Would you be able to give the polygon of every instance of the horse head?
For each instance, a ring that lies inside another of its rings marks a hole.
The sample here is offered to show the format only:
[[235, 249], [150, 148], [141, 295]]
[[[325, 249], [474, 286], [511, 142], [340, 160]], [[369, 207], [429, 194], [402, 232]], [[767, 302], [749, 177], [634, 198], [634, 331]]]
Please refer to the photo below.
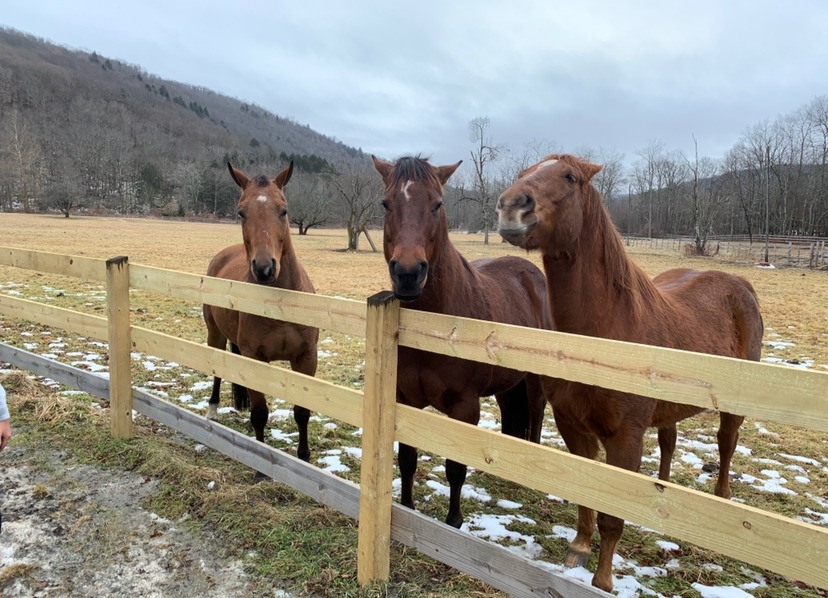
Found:
[[603, 168], [570, 155], [552, 154], [521, 172], [514, 184], [501, 194], [496, 206], [499, 219], [499, 231], [502, 237], [511, 244], [527, 249], [538, 249], [542, 244], [551, 252], [564, 251], [578, 239], [583, 225], [587, 195], [596, 193], [589, 182]]
[[385, 189], [382, 204], [384, 211], [384, 251], [395, 296], [402, 301], [411, 301], [419, 298], [427, 281], [430, 262], [434, 263], [441, 249], [448, 241], [448, 223], [443, 207], [443, 187], [462, 162], [446, 166], [433, 166], [420, 157], [402, 157], [394, 163], [384, 161], [372, 156], [375, 167], [382, 177]]
[[269, 284], [275, 282], [280, 272], [280, 260], [284, 251], [290, 244], [290, 234], [287, 204], [283, 191], [293, 172], [293, 161], [273, 179], [260, 175], [249, 179], [241, 172], [228, 163], [228, 168], [233, 179], [242, 191], [238, 203], [238, 214], [241, 219], [242, 232], [250, 273], [254, 281], [261, 284]]

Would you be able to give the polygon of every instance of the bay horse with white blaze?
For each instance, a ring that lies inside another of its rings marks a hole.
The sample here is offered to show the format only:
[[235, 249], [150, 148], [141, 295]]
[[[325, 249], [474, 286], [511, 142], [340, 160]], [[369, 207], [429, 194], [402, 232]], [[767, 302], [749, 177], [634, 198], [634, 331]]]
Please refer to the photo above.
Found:
[[[468, 262], [450, 241], [446, 214], [442, 207], [443, 186], [461, 163], [436, 167], [419, 157], [405, 157], [391, 163], [374, 158], [374, 165], [384, 181], [384, 249], [394, 293], [406, 308], [530, 327], [549, 328], [544, 275], [534, 264], [519, 257], [505, 257]], [[480, 421], [480, 397], [494, 394], [501, 409], [503, 433], [539, 443], [545, 402], [540, 376], [400, 346], [398, 355], [397, 402], [419, 408], [431, 406], [453, 418], [474, 425]], [[462, 525], [460, 497], [467, 470], [464, 464], [446, 460], [446, 472], [450, 488], [450, 504], [446, 522], [456, 528]], [[417, 462], [417, 448], [400, 443], [398, 457], [402, 483], [401, 504], [414, 509], [413, 483]]]
[[[602, 168], [569, 155], [550, 155], [519, 174], [515, 182], [498, 200], [500, 234], [509, 242], [525, 249], [540, 249], [547, 278], [553, 325], [559, 331], [758, 361], [760, 357], [763, 327], [757, 296], [747, 280], [725, 272], [672, 269], [651, 280], [627, 255], [621, 238], [590, 179]], [[676, 423], [704, 410], [696, 406], [682, 405], [578, 383], [543, 380], [560, 434], [573, 454], [596, 459], [600, 444], [604, 445], [607, 463], [637, 472], [641, 465], [645, 428], [656, 427], [661, 455], [659, 478], [667, 481], [676, 441]], [[612, 558], [623, 530], [623, 519], [599, 513], [600, 551], [593, 585], [610, 592], [613, 586]], [[714, 494], [726, 498], [731, 496], [729, 470], [743, 417], [721, 412], [718, 439], [721, 466]], [[577, 534], [569, 546], [565, 565], [574, 566], [586, 564], [596, 519], [591, 509], [580, 507]]]
[[[242, 191], [238, 204], [238, 214], [241, 220], [243, 243], [224, 248], [211, 260], [206, 274], [210, 276], [291, 290], [313, 293], [314, 287], [296, 255], [292, 246], [286, 200], [283, 191], [292, 174], [292, 162], [273, 179], [260, 175], [249, 179], [241, 172], [228, 163], [230, 174]], [[294, 371], [313, 376], [317, 368], [318, 328], [287, 322], [205, 304], [203, 312], [208, 334], [207, 343], [210, 347], [226, 349], [228, 340], [234, 353], [262, 361], [287, 360]], [[264, 442], [264, 430], [268, 417], [268, 405], [262, 392], [233, 383], [234, 406], [239, 410], [250, 407], [252, 424], [257, 440]], [[307, 430], [310, 413], [305, 407], [294, 406], [294, 418], [299, 430], [298, 457], [306, 461], [310, 458]], [[219, 402], [221, 378], [215, 377], [209, 404], [207, 417], [215, 420]]]

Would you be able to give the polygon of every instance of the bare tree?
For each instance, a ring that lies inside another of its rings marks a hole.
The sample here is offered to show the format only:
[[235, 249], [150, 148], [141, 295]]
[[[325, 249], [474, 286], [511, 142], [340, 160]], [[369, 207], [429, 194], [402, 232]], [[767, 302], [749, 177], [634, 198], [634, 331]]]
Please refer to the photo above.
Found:
[[662, 159], [663, 145], [659, 140], [651, 140], [646, 148], [639, 152], [640, 159], [634, 166], [633, 177], [634, 185], [638, 193], [645, 201], [646, 214], [643, 218], [647, 226], [647, 236], [652, 238], [653, 224], [653, 207], [655, 202], [657, 209], [659, 187], [658, 180], [658, 163]]
[[299, 235], [306, 235], [309, 229], [315, 226], [323, 226], [333, 220], [333, 199], [330, 192], [330, 185], [322, 176], [308, 173], [298, 172], [292, 178], [288, 196], [288, 210], [290, 221], [298, 227]]
[[346, 221], [349, 251], [358, 251], [360, 234], [365, 234], [366, 238], [374, 251], [377, 250], [367, 230], [368, 223], [376, 217], [376, 211], [382, 191], [379, 179], [366, 170], [358, 169], [349, 164], [339, 164], [338, 171], [331, 176], [331, 185], [335, 192], [344, 203], [346, 210]]
[[198, 197], [203, 184], [202, 177], [202, 172], [199, 164], [193, 161], [181, 161], [174, 170], [172, 178], [177, 190], [178, 202], [180, 209], [186, 211], [198, 212]]
[[712, 159], [706, 158], [699, 159], [698, 152], [698, 142], [693, 134], [694, 155], [692, 160], [682, 155], [692, 175], [690, 186], [690, 205], [691, 225], [694, 236], [694, 254], [699, 255], [708, 255], [708, 240], [713, 228], [713, 224], [718, 213], [723, 206], [728, 201], [728, 197], [722, 193], [721, 181], [717, 179], [721, 171], [718, 163]]
[[534, 140], [527, 143], [517, 151], [505, 149], [506, 158], [505, 164], [501, 166], [501, 170], [503, 177], [513, 183], [521, 172], [530, 166], [538, 162], [547, 155], [557, 153], [563, 153], [562, 148], [553, 142]]
[[469, 132], [470, 140], [475, 143], [474, 149], [470, 151], [474, 171], [473, 188], [474, 193], [466, 198], [478, 204], [481, 209], [484, 233], [484, 244], [489, 244], [489, 230], [494, 225], [495, 213], [494, 206], [497, 195], [494, 189], [494, 183], [489, 173], [489, 167], [492, 162], [496, 161], [504, 150], [503, 146], [496, 145], [491, 141], [488, 131], [491, 120], [487, 117], [478, 117], [469, 122]]
[[40, 181], [40, 169], [43, 155], [41, 145], [30, 130], [22, 115], [14, 108], [5, 120], [3, 129], [2, 142], [2, 156], [5, 168], [11, 174], [10, 181], [12, 189], [11, 195], [20, 203], [25, 212], [29, 212], [33, 210], [41, 196]]
[[623, 159], [624, 161], [624, 154], [615, 149], [602, 147], [596, 150], [586, 147], [577, 149], [576, 153], [584, 159], [601, 165], [602, 169], [593, 177], [592, 183], [598, 191], [603, 199], [604, 203], [608, 206], [612, 203], [614, 196], [625, 182]]

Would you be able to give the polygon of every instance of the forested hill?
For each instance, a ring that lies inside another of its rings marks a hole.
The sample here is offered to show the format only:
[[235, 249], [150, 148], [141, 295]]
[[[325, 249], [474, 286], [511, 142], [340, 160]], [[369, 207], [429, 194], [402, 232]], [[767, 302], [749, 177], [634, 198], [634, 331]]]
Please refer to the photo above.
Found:
[[[371, 162], [361, 151], [253, 104], [204, 89], [159, 78], [136, 66], [89, 51], [69, 49], [14, 30], [0, 28], [0, 209], [26, 209], [61, 208], [66, 198], [73, 198], [77, 205], [140, 213], [175, 201], [186, 204], [187, 211], [209, 211], [221, 202], [216, 187], [224, 185], [228, 158], [247, 170], [270, 171], [293, 159], [300, 171], [321, 172], [339, 167], [368, 168]], [[206, 189], [213, 185], [215, 193], [208, 203]]]

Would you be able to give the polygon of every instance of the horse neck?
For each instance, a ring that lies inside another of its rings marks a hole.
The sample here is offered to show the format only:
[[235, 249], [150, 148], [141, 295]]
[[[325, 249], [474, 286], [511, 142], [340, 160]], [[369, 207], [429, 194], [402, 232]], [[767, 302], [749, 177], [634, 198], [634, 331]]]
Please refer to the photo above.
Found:
[[302, 276], [303, 270], [294, 251], [291, 240], [289, 235], [284, 238], [282, 249], [282, 254], [279, 261], [280, 265], [280, 271], [276, 281], [276, 285], [282, 288], [294, 289], [299, 287], [299, 285], [302, 281]]
[[596, 191], [590, 185], [585, 207], [582, 232], [572, 250], [556, 253], [544, 250], [543, 260], [554, 323], [558, 330], [595, 336], [620, 337], [611, 331], [623, 323], [635, 326], [644, 315], [643, 307], [659, 301], [658, 292], [648, 277], [628, 256], [622, 241]]
[[447, 230], [445, 234], [440, 236], [438, 250], [429, 262], [429, 271], [427, 280], [420, 298], [411, 303], [411, 307], [427, 311], [457, 315], [465, 315], [476, 299], [472, 291], [475, 274], [468, 263], [449, 239]]

